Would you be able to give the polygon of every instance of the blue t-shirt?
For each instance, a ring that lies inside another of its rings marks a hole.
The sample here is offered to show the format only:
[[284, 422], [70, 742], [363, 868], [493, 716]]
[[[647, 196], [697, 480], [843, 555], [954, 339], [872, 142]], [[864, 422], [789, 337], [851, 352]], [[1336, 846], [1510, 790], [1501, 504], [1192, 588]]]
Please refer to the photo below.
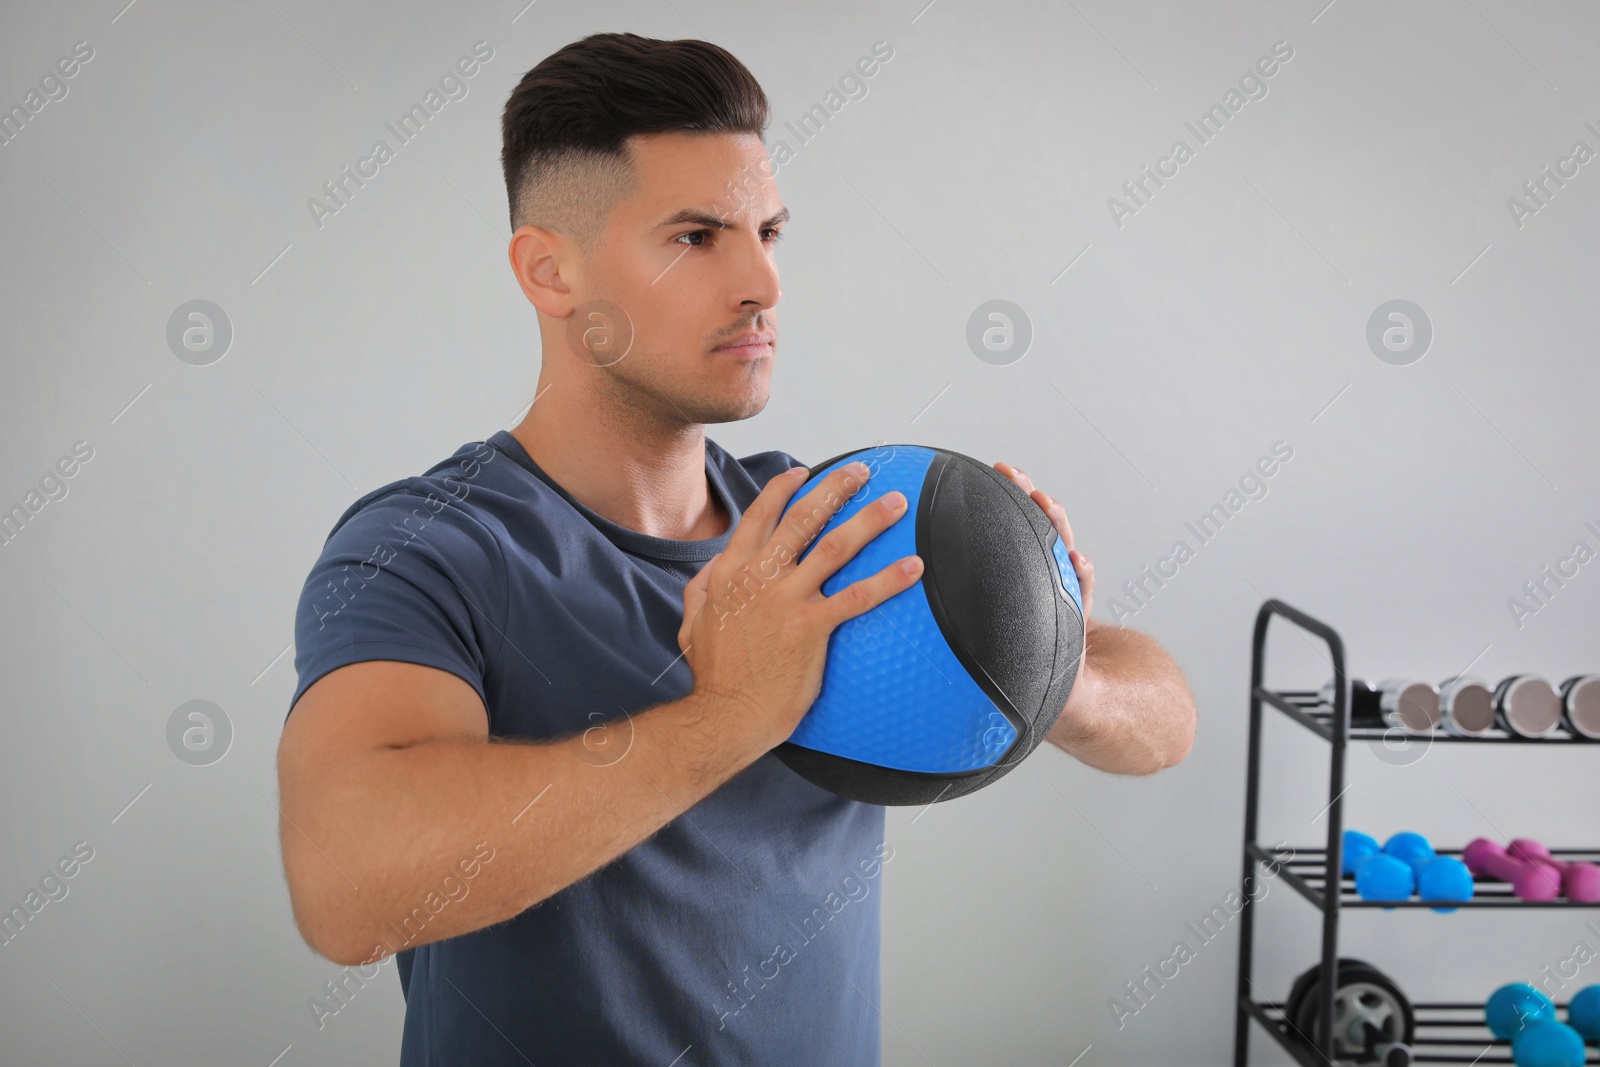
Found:
[[[532, 908], [495, 926], [398, 952], [397, 964], [406, 1005], [401, 1066], [649, 1064], [653, 1065], [878, 1064], [881, 865], [894, 857], [883, 841], [884, 809], [822, 791], [767, 753], [635, 848]], [[302, 591], [295, 626], [297, 698], [317, 679], [340, 666], [375, 659], [411, 661], [449, 671], [473, 686], [485, 702], [491, 736], [540, 739], [574, 734], [610, 723], [593, 759], [604, 762], [627, 741], [626, 714], [681, 697], [693, 690], [693, 674], [677, 646], [684, 585], [732, 535], [688, 542], [653, 537], [617, 525], [583, 506], [539, 468], [510, 432], [465, 445], [421, 476], [396, 481], [359, 498], [336, 523]], [[736, 523], [768, 479], [799, 462], [779, 450], [736, 459], [709, 439], [705, 443], [708, 482]], [[469, 854], [454, 885], [389, 928], [414, 938], [477, 868]]]

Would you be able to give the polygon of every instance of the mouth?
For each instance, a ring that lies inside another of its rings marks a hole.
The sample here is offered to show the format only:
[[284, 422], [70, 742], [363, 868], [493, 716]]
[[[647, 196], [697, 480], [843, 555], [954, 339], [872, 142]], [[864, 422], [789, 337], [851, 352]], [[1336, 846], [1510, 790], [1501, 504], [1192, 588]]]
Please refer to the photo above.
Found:
[[755, 331], [747, 331], [726, 344], [713, 349], [714, 353], [729, 355], [739, 359], [755, 359], [770, 356], [774, 350], [776, 338], [775, 333], [763, 333]]

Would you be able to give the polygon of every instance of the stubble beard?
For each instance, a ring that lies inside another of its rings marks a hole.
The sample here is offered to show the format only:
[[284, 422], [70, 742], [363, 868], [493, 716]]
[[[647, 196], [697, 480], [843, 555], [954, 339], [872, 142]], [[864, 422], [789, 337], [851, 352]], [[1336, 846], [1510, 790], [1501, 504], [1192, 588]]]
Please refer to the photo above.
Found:
[[[667, 431], [689, 426], [728, 423], [751, 418], [764, 409], [768, 401], [771, 358], [758, 361], [741, 361], [735, 366], [712, 369], [715, 362], [729, 357], [707, 353], [699, 357], [707, 371], [700, 377], [687, 377], [660, 369], [669, 363], [637, 348], [625, 358], [610, 366], [600, 367], [602, 393], [619, 421], [635, 427], [641, 421]], [[731, 381], [739, 383], [730, 389], [726, 383]]]

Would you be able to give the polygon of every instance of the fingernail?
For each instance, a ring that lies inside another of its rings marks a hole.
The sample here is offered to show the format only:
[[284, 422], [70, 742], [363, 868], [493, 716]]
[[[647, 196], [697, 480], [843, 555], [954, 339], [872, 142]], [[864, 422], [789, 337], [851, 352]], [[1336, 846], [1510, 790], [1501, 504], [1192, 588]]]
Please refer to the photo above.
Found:
[[869, 472], [869, 467], [864, 462], [856, 461], [848, 465], [847, 469], [849, 472], [859, 476], [866, 476]]
[[922, 568], [922, 562], [919, 557], [913, 557], [902, 562], [900, 566], [903, 573], [909, 575], [913, 575], [919, 573]]

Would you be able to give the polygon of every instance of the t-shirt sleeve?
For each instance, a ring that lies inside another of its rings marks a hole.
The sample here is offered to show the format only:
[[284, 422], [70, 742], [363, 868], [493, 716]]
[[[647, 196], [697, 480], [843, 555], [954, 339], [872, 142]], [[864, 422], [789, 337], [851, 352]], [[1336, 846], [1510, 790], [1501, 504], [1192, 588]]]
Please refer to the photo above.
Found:
[[502, 642], [508, 607], [505, 555], [490, 530], [451, 500], [448, 493], [410, 485], [368, 502], [334, 529], [302, 589], [295, 619], [297, 687], [289, 707], [318, 679], [337, 668], [366, 660], [399, 660], [447, 670], [470, 684], [486, 702], [484, 674]]

